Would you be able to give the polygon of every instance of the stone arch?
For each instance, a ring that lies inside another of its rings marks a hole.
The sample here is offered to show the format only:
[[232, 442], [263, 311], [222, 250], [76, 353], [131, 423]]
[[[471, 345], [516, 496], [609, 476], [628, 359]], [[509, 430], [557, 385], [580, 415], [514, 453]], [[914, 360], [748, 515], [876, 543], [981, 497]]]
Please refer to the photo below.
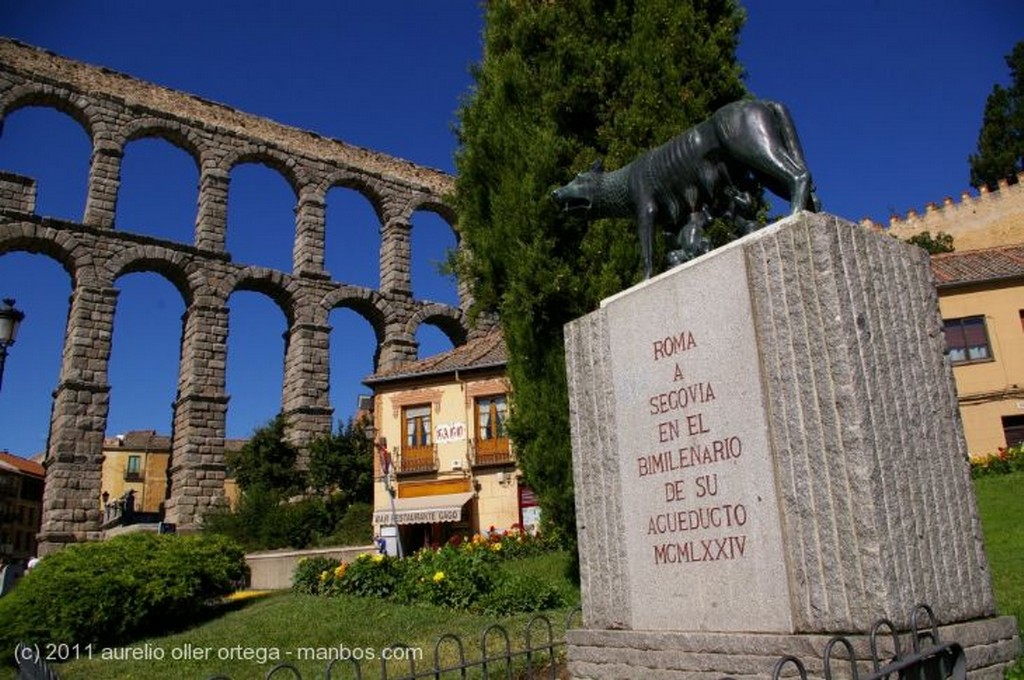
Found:
[[335, 309], [340, 308], [351, 309], [367, 321], [373, 329], [377, 342], [374, 364], [376, 367], [380, 345], [384, 342], [389, 315], [389, 303], [376, 291], [354, 286], [340, 286], [324, 297], [321, 306], [327, 316]]
[[[0, 97], [0, 134], [2, 134], [4, 120], [11, 113], [24, 108], [37, 106], [55, 109], [67, 115], [80, 125], [90, 139], [90, 143], [94, 146], [97, 130], [103, 127], [87, 113], [88, 99], [83, 99], [82, 95], [63, 90], [36, 84], [26, 84], [13, 87]], [[84, 106], [78, 102], [85, 102]]]
[[417, 195], [410, 204], [409, 209], [410, 215], [416, 212], [421, 211], [431, 212], [436, 214], [448, 224], [456, 238], [457, 243], [461, 241], [460, 235], [457, 224], [457, 217], [454, 208], [436, 197], [428, 195]]
[[107, 262], [105, 269], [112, 283], [122, 276], [131, 273], [151, 272], [159, 274], [169, 281], [180, 293], [186, 308], [190, 306], [195, 297], [187, 257], [182, 253], [165, 247], [152, 245], [141, 245], [120, 251]]
[[14, 232], [0, 233], [0, 256], [13, 252], [24, 252], [46, 255], [60, 264], [68, 274], [72, 281], [76, 281], [82, 267], [79, 256], [82, 252], [81, 244], [73, 234], [64, 231], [60, 232], [34, 223], [23, 224], [23, 229]]
[[446, 305], [434, 303], [420, 307], [406, 323], [405, 330], [407, 335], [414, 337], [420, 325], [425, 323], [435, 326], [441, 330], [456, 348], [465, 343], [468, 337], [466, 319], [461, 311]]
[[277, 172], [282, 176], [293, 190], [297, 202], [300, 196], [303, 182], [294, 159], [276, 149], [253, 145], [247, 145], [236, 150], [223, 160], [224, 168], [228, 173], [238, 166], [251, 163], [264, 166]]
[[176, 121], [153, 117], [147, 117], [134, 120], [124, 126], [119, 132], [122, 148], [131, 142], [148, 138], [157, 138], [165, 141], [188, 154], [196, 165], [197, 172], [201, 171], [201, 163], [206, 145], [193, 129]]
[[[232, 207], [244, 212], [243, 204], [238, 203], [238, 194], [230, 198], [230, 187], [235, 169], [245, 165], [253, 165], [279, 176], [292, 191], [287, 198], [271, 192], [275, 199], [267, 206], [272, 208], [275, 215], [290, 224], [289, 232], [274, 232], [272, 236], [272, 249], [264, 252], [273, 252], [273, 258], [269, 261], [265, 259], [258, 263], [265, 266], [269, 265], [298, 274], [309, 268], [296, 261], [300, 228], [303, 190], [306, 185], [305, 174], [293, 158], [276, 149], [250, 145], [224, 160], [228, 169], [226, 177], [223, 234], [224, 244], [236, 257], [241, 250], [246, 259], [252, 260], [256, 253], [246, 252], [247, 240], [243, 238], [244, 230], [232, 229], [227, 220]], [[285, 213], [284, 200], [291, 201]], [[307, 246], [303, 250], [317, 250], [317, 248]]]
[[[175, 179], [161, 179], [162, 183], [175, 185], [182, 193], [176, 194], [183, 199], [176, 203], [176, 208], [181, 210], [182, 221], [173, 223], [185, 228], [185, 218], [192, 221], [192, 234], [176, 231], [170, 236], [164, 234], [160, 238], [191, 244], [195, 243], [197, 238], [195, 230], [199, 220], [199, 209], [202, 202], [202, 160], [207, 146], [192, 128], [175, 121], [151, 116], [132, 120], [119, 130], [116, 142], [120, 159], [118, 166], [118, 175], [116, 187], [115, 220], [119, 230], [128, 229], [124, 207], [125, 193], [125, 180], [136, 179], [140, 173], [134, 172], [132, 178], [124, 175], [123, 161], [133, 142], [148, 140], [158, 140], [167, 144], [177, 152], [183, 153], [191, 161], [196, 176], [189, 174], [186, 167], [176, 168]], [[161, 160], [177, 163], [180, 159], [163, 156]], [[142, 172], [143, 181], [153, 178], [152, 173]], [[145, 213], [146, 223], [150, 222], [154, 216], [150, 213]], [[153, 235], [151, 228], [136, 232]]]
[[381, 191], [380, 187], [366, 177], [346, 171], [341, 171], [328, 177], [322, 185], [322, 190], [318, 193], [323, 200], [332, 188], [344, 188], [356, 191], [368, 201], [373, 209], [381, 225], [385, 224], [387, 220], [387, 198], [385, 192]]
[[296, 316], [296, 305], [292, 290], [288, 281], [290, 277], [279, 271], [263, 267], [244, 267], [231, 276], [225, 279], [226, 291], [225, 300], [233, 293], [237, 291], [248, 291], [262, 293], [271, 299], [282, 311], [289, 327], [294, 323]]

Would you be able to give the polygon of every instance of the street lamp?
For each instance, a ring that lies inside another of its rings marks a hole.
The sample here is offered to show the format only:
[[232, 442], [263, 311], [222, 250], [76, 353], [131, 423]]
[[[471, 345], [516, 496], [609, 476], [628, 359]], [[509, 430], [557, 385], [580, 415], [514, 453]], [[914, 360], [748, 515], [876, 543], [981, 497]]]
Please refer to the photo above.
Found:
[[389, 495], [392, 515], [392, 526], [394, 527], [397, 550], [399, 559], [404, 557], [400, 533], [398, 529], [397, 514], [395, 499], [396, 491], [393, 481], [394, 468], [392, 458], [388, 449], [386, 438], [376, 439], [376, 429], [371, 421], [364, 428], [364, 436], [373, 443], [379, 458], [380, 467], [382, 474], [382, 480]]
[[14, 307], [15, 300], [10, 298], [3, 299], [4, 307], [0, 309], [0, 387], [2, 387], [3, 372], [7, 354], [8, 347], [14, 344], [19, 327], [25, 316], [24, 312], [19, 310]]

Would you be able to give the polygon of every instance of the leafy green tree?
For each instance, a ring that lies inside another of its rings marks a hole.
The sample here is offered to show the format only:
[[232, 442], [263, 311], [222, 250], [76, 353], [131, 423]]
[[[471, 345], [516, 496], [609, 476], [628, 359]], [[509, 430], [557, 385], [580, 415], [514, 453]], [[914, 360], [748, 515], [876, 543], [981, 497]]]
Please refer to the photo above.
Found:
[[928, 230], [904, 239], [908, 243], [919, 246], [931, 254], [954, 252], [953, 238], [950, 234], [940, 231], [934, 237]]
[[340, 421], [336, 432], [313, 440], [309, 446], [309, 481], [312, 487], [318, 491], [337, 490], [344, 495], [346, 502], [372, 502], [373, 488], [373, 442], [366, 437], [363, 423], [350, 419], [343, 426]]
[[527, 483], [537, 492], [546, 519], [570, 540], [576, 535], [563, 335], [563, 324], [596, 308], [599, 300], [639, 280], [641, 270], [637, 238], [630, 220], [593, 221], [560, 213], [548, 194], [601, 156], [612, 169], [707, 117], [717, 107], [746, 95], [735, 52], [744, 14], [735, 0], [493, 0], [485, 4], [484, 60], [472, 70], [476, 85], [459, 110], [456, 196], [465, 256], [455, 265], [472, 286], [479, 310], [498, 311], [510, 354], [508, 369], [515, 399], [510, 429]]
[[239, 451], [230, 453], [226, 457], [227, 466], [232, 472], [241, 489], [245, 492], [255, 489], [273, 493], [279, 496], [286, 496], [301, 492], [305, 486], [304, 474], [296, 468], [297, 450], [285, 440], [285, 418], [280, 414], [267, 424], [255, 430], [253, 435]]
[[972, 185], [979, 188], [984, 184], [994, 189], [999, 179], [1015, 180], [1016, 174], [1024, 170], [1024, 40], [1016, 44], [1012, 51], [1005, 59], [1011, 73], [1011, 81], [1008, 87], [996, 84], [986, 102], [982, 126], [978, 139], [978, 152], [969, 157]]

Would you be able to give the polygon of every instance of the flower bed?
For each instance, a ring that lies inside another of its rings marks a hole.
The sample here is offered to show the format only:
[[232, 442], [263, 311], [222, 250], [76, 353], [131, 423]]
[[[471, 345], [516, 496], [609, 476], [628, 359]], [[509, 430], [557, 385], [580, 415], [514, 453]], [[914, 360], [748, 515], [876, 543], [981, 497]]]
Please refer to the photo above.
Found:
[[501, 615], [554, 608], [563, 605], [562, 595], [550, 584], [509, 574], [500, 564], [505, 560], [537, 554], [548, 549], [543, 539], [513, 530], [500, 533], [493, 532], [486, 536], [455, 537], [443, 547], [422, 550], [403, 560], [379, 554], [362, 554], [348, 565], [326, 557], [304, 560], [296, 570], [293, 588], [301, 592], [327, 596], [343, 594], [384, 598], [407, 604], [424, 603], [460, 610], [469, 610]]
[[1008, 474], [1014, 472], [1024, 471], [1024, 443], [1009, 447], [1001, 448], [995, 453], [985, 457], [970, 458], [971, 475], [973, 479], [993, 475]]

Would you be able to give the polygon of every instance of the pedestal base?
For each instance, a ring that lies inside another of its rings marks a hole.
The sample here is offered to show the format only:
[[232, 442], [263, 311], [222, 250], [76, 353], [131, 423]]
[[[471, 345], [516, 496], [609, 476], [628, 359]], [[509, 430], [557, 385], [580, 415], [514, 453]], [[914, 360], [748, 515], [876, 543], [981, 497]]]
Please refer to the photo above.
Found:
[[[724, 677], [771, 680], [774, 664], [784, 655], [792, 655], [802, 660], [811, 678], [823, 678], [823, 651], [831, 636], [823, 635], [788, 635], [741, 633], [697, 633], [657, 631], [599, 630], [576, 629], [567, 631], [568, 664], [571, 677], [583, 680], [618, 680], [637, 677], [646, 680], [720, 680]], [[1002, 680], [1005, 669], [1015, 661], [1022, 648], [1014, 617], [993, 617], [938, 627], [943, 643], [957, 642], [965, 649], [969, 680]], [[872, 672], [868, 634], [845, 636], [853, 645], [858, 661], [858, 672], [861, 678]], [[833, 657], [833, 671], [839, 677], [849, 677], [841, 649]], [[893, 656], [892, 640], [879, 636], [879, 655], [884, 658]], [[910, 648], [909, 637], [904, 633], [899, 639], [904, 655]]]

